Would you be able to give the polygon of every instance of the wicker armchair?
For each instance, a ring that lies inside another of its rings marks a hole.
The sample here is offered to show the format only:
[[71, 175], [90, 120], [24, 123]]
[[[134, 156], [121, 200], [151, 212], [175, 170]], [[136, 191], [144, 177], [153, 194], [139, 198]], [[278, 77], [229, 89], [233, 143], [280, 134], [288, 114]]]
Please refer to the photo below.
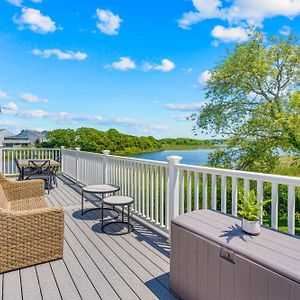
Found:
[[44, 197], [44, 183], [42, 180], [22, 181], [9, 181], [0, 172], [0, 273], [16, 269], [61, 258], [63, 257], [64, 219], [64, 213], [62, 208], [47, 207]]

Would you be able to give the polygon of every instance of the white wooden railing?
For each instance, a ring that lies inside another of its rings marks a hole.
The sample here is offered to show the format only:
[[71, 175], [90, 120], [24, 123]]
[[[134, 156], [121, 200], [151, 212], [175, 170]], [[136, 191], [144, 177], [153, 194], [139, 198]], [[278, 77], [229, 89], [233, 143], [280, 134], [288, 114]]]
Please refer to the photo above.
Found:
[[[296, 193], [300, 188], [300, 178], [259, 173], [213, 168], [180, 164], [181, 157], [174, 156], [168, 157], [168, 162], [157, 161], [109, 155], [109, 151], [104, 151], [102, 155], [78, 150], [62, 150], [62, 154], [63, 172], [81, 184], [110, 183], [119, 185], [121, 194], [132, 196], [135, 200], [133, 208], [134, 213], [151, 223], [168, 232], [170, 227], [170, 220], [180, 214], [202, 208], [210, 208], [229, 213], [236, 216], [238, 208], [238, 197], [239, 193], [247, 194], [250, 189], [255, 189], [259, 201], [266, 199], [272, 199], [271, 206], [271, 215], [266, 217], [271, 219], [271, 227], [278, 229], [278, 214], [280, 201], [287, 201], [287, 221], [288, 233], [295, 234], [295, 228]], [[283, 195], [284, 199], [279, 199], [279, 190]]]
[[[270, 215], [266, 216], [270, 222], [271, 227], [278, 229], [280, 206], [286, 210], [280, 212], [287, 215], [287, 222], [286, 226], [291, 234], [295, 234], [295, 213], [300, 210], [300, 203], [296, 204], [296, 199], [300, 199], [300, 178], [267, 174], [180, 164], [181, 157], [174, 156], [168, 157], [168, 162], [156, 161], [110, 155], [108, 150], [100, 154], [81, 151], [79, 148], [75, 150], [59, 149], [23, 148], [18, 149], [10, 148], [4, 148], [0, 147], [0, 169], [7, 175], [14, 175], [18, 173], [14, 160], [30, 158], [45, 159], [56, 159], [61, 157], [62, 163], [62, 172], [73, 179], [79, 184], [113, 183], [121, 187], [119, 194], [131, 195], [135, 200], [133, 207], [133, 212], [148, 222], [168, 232], [170, 227], [170, 220], [179, 214], [203, 208], [211, 208], [237, 216], [239, 193], [247, 194], [252, 188], [257, 192], [258, 201], [265, 199], [272, 199], [270, 206]], [[283, 201], [288, 205], [282, 206]]]
[[46, 148], [4, 148], [0, 144], [0, 169], [5, 175], [12, 176], [17, 174], [18, 172], [15, 162], [15, 159], [52, 159], [57, 160], [61, 155], [61, 149], [57, 148], [50, 148], [52, 149]]

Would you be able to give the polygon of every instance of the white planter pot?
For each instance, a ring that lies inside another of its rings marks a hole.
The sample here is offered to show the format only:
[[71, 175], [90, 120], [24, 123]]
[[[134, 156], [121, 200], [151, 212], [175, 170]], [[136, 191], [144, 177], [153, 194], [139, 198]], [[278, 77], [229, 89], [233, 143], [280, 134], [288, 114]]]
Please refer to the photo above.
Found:
[[242, 219], [242, 230], [248, 233], [249, 234], [254, 235], [258, 235], [260, 232], [260, 226], [261, 228], [259, 221], [251, 221], [244, 219]]

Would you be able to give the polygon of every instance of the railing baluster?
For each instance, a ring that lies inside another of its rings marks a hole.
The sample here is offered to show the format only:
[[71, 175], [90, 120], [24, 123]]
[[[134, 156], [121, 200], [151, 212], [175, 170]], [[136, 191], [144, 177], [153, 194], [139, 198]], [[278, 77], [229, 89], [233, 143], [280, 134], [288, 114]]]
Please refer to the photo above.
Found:
[[295, 234], [295, 187], [292, 185], [288, 185], [288, 232], [291, 234]]
[[155, 166], [155, 220], [156, 224], [158, 224], [159, 216], [159, 177], [158, 168], [159, 167]]
[[153, 223], [154, 219], [154, 180], [153, 167], [150, 167], [150, 188], [151, 186], [150, 191], [151, 191], [150, 198], [150, 218]]
[[233, 176], [235, 177], [232, 177], [232, 214], [233, 216], [237, 216], [238, 199], [238, 192], [237, 181], [237, 177]]
[[223, 175], [221, 177], [221, 211], [225, 213], [227, 212], [227, 194], [226, 181], [226, 177], [227, 176]]
[[190, 212], [192, 208], [192, 203], [191, 198], [192, 200], [191, 189], [191, 172], [189, 171], [187, 171], [187, 211]]
[[215, 210], [216, 210], [217, 206], [217, 200], [216, 202], [217, 196], [217, 186], [216, 175], [212, 174], [211, 177], [211, 208]]
[[199, 210], [199, 174], [198, 172], [194, 172], [194, 208], [195, 210]]
[[203, 187], [202, 194], [202, 207], [203, 209], [207, 209], [207, 201], [208, 203], [207, 198], [207, 173], [202, 173], [202, 183]]
[[[262, 202], [264, 197], [263, 190], [263, 182], [259, 180], [258, 182], [257, 180], [257, 202], [260, 203]], [[263, 222], [263, 217], [262, 213], [259, 217], [260, 224], [264, 223]], [[264, 210], [263, 209], [261, 206], [260, 211]]]
[[278, 229], [278, 184], [276, 183], [272, 183], [272, 193], [271, 214], [271, 226], [276, 229]]
[[165, 171], [163, 167], [160, 167], [160, 224], [163, 228], [164, 226], [164, 200], [165, 184], [165, 180], [164, 171]]
[[185, 195], [184, 190], [185, 186], [184, 181], [184, 171], [182, 170], [180, 170], [179, 177], [180, 186], [179, 184], [180, 193], [180, 197], [179, 200], [180, 202], [179, 213], [182, 214], [185, 212], [185, 200], [184, 193]]
[[150, 219], [149, 216], [149, 194], [150, 192], [149, 183], [150, 185], [149, 180], [149, 167], [150, 166], [146, 165], [146, 218], [149, 219]]
[[248, 196], [250, 189], [250, 180], [248, 178], [244, 178], [244, 195], [247, 196]]

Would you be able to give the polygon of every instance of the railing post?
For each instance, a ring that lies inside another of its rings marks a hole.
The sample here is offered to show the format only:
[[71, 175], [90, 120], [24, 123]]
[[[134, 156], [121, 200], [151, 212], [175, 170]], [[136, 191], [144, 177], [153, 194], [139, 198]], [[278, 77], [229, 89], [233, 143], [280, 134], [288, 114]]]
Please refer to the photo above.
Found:
[[171, 220], [177, 216], [179, 215], [179, 171], [177, 167], [177, 166], [182, 158], [183, 157], [177, 156], [170, 156], [167, 158], [169, 162], [169, 172], [167, 198], [167, 218], [169, 233], [169, 240], [171, 237]]
[[104, 150], [102, 151], [103, 155], [103, 168], [102, 166], [103, 170], [102, 170], [103, 172], [103, 182], [104, 184], [107, 183], [108, 177], [108, 158], [110, 151], [111, 150]]
[[0, 173], [1, 171], [4, 175], [5, 171], [4, 173], [5, 170], [3, 170], [3, 144], [0, 144]]
[[61, 167], [61, 173], [65, 172], [64, 171], [64, 152], [65, 146], [61, 146], [60, 153]]
[[79, 174], [79, 170], [80, 172], [79, 167], [78, 159], [79, 161], [78, 157], [79, 158], [80, 147], [76, 147], [78, 148], [75, 148], [76, 152], [76, 185], [78, 185], [79, 181], [78, 183]]

